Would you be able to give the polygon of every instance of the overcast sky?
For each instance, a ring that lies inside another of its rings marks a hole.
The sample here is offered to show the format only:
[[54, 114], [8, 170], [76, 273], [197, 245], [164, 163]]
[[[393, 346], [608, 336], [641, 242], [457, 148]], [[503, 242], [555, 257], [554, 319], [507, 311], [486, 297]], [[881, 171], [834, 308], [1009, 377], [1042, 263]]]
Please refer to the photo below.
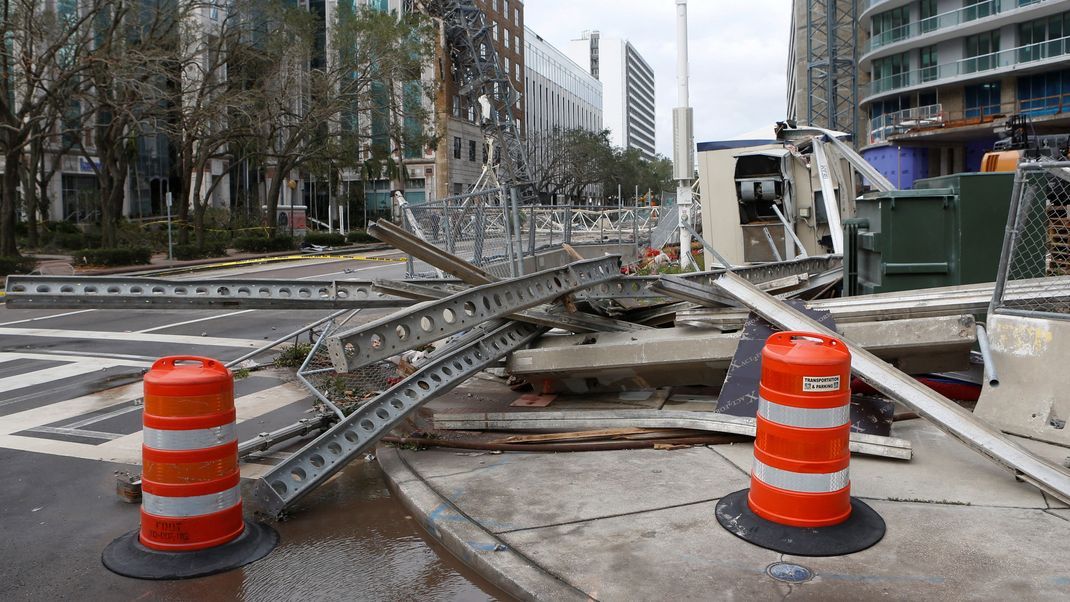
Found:
[[[784, 118], [786, 101], [786, 68], [791, 0], [690, 0], [688, 4], [691, 106], [695, 109], [695, 142], [729, 138], [766, 126]], [[583, 30], [598, 30], [608, 37], [627, 38], [654, 69], [657, 87], [657, 151], [672, 159], [672, 108], [678, 105], [676, 85], [676, 0], [525, 0], [525, 24], [550, 43], [563, 50], [569, 40], [579, 38]]]

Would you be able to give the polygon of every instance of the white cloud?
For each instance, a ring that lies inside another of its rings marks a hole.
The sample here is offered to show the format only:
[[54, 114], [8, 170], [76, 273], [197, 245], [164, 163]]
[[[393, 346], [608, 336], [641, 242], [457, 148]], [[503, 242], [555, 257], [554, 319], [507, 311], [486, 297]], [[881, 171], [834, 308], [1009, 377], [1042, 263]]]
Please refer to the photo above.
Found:
[[[690, 100], [695, 116], [695, 138], [697, 142], [727, 138], [765, 126], [784, 118], [786, 111], [786, 69], [791, 0], [691, 0], [688, 4], [690, 73]], [[678, 105], [676, 82], [676, 0], [526, 0], [525, 5], [525, 24], [552, 44], [563, 50], [569, 40], [578, 38], [583, 30], [598, 30], [607, 36], [627, 38], [654, 68], [657, 87], [657, 151], [672, 157], [672, 108]]]

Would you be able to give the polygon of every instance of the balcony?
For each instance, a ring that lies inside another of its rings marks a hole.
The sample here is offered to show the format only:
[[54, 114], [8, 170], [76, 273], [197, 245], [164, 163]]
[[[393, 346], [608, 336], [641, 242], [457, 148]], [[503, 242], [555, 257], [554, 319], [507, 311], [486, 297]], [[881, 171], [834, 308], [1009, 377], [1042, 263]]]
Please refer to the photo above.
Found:
[[879, 116], [870, 120], [869, 127], [868, 144], [872, 145], [889, 141], [892, 137], [904, 134], [922, 134], [948, 130], [961, 127], [989, 124], [1008, 115], [1025, 114], [1037, 118], [1045, 117], [1062, 118], [1070, 114], [1070, 93], [1019, 99], [1012, 101], [980, 105], [947, 112], [941, 104], [937, 104], [907, 109]]
[[860, 87], [859, 91], [864, 103], [868, 102], [873, 96], [882, 95], [909, 88], [941, 85], [959, 80], [970, 79], [976, 74], [982, 76], [997, 72], [1008, 71], [1016, 67], [1024, 67], [1070, 54], [1070, 36], [1057, 39], [1023, 46], [993, 53], [964, 59], [950, 63], [905, 72], [878, 79]]
[[[872, 52], [887, 45], [912, 38], [924, 34], [960, 25], [972, 21], [997, 14], [1001, 11], [1001, 4], [1010, 5], [1002, 9], [1007, 10], [1025, 5], [1011, 0], [989, 0], [973, 5], [967, 6], [895, 28], [873, 36], [870, 40], [867, 52]], [[1037, 3], [1047, 0], [1035, 0], [1031, 3]]]
[[945, 115], [941, 104], [934, 104], [925, 106], [906, 109], [901, 111], [881, 115], [870, 120], [869, 135], [869, 144], [874, 144], [886, 141], [889, 136], [904, 133], [916, 128], [925, 128], [940, 127], [945, 121]]
[[[984, 23], [977, 27], [992, 26], [997, 22], [1021, 18], [1008, 14], [1012, 12], [1016, 14], [1027, 7], [1038, 7], [1042, 4], [1050, 4], [1054, 10], [1058, 10], [1057, 2], [1050, 0], [988, 0], [983, 2], [963, 7], [882, 32], [871, 37], [869, 43], [862, 50], [862, 59], [879, 49], [921, 36], [927, 36], [959, 27], [984, 19]], [[992, 18], [1007, 14], [1007, 19]], [[1038, 14], [1052, 12], [1041, 10]], [[875, 0], [883, 3], [889, 0]], [[943, 38], [947, 36], [936, 36]]]

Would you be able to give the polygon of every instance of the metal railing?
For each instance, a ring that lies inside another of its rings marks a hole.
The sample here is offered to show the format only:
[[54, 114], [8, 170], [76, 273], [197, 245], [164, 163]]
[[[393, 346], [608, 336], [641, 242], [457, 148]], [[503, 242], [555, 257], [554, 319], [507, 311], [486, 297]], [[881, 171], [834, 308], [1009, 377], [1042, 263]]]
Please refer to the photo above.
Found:
[[952, 111], [945, 110], [942, 104], [927, 105], [878, 116], [870, 120], [868, 140], [869, 145], [887, 141], [892, 136], [938, 128], [951, 128], [988, 123], [1009, 115], [1022, 114], [1033, 116], [1058, 115], [1070, 111], [1070, 93], [1038, 97], [1026, 98], [1008, 102], [988, 104]]
[[[649, 244], [652, 232], [656, 229], [662, 209], [658, 207], [568, 205], [531, 205], [519, 206], [506, 200], [500, 189], [461, 195], [417, 205], [406, 204], [402, 212], [403, 226], [427, 242], [465, 259], [499, 277], [523, 275], [523, 259], [565, 243], [574, 245], [593, 244], [627, 244], [639, 247]], [[435, 273], [432, 267], [417, 260], [409, 260], [409, 276], [431, 276]]]
[[[1025, 163], [1020, 164], [1015, 178], [1002, 253], [991, 305], [990, 313], [998, 312], [1049, 318], [1070, 319], [1070, 299], [1057, 291], [1064, 288], [1070, 274], [1070, 161]], [[1030, 287], [1029, 295], [1018, 292], [1024, 285]]]
[[[901, 41], [984, 18], [997, 15], [1005, 11], [1017, 8], [1021, 5], [1013, 1], [1003, 0], [988, 0], [939, 14], [884, 31], [871, 37], [868, 47], [867, 52], [871, 52], [888, 45]], [[1043, 2], [1048, 0], [1037, 0], [1033, 3]]]
[[958, 60], [953, 62], [904, 72], [877, 79], [860, 87], [860, 96], [865, 98], [878, 94], [929, 83], [936, 85], [947, 79], [1006, 68], [1070, 54], [1070, 36], [1062, 38], [1031, 44], [987, 54]]

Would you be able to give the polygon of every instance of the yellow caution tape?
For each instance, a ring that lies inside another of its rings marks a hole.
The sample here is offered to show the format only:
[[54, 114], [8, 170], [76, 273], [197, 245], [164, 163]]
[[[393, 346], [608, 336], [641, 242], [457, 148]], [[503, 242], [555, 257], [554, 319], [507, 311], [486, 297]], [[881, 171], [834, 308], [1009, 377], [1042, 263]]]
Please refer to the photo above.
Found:
[[267, 263], [311, 259], [334, 260], [374, 261], [395, 263], [406, 262], [407, 258], [376, 257], [357, 255], [302, 254], [284, 256], [256, 258], [217, 263], [185, 266], [176, 266], [172, 269], [164, 268], [156, 273], [214, 269]]

